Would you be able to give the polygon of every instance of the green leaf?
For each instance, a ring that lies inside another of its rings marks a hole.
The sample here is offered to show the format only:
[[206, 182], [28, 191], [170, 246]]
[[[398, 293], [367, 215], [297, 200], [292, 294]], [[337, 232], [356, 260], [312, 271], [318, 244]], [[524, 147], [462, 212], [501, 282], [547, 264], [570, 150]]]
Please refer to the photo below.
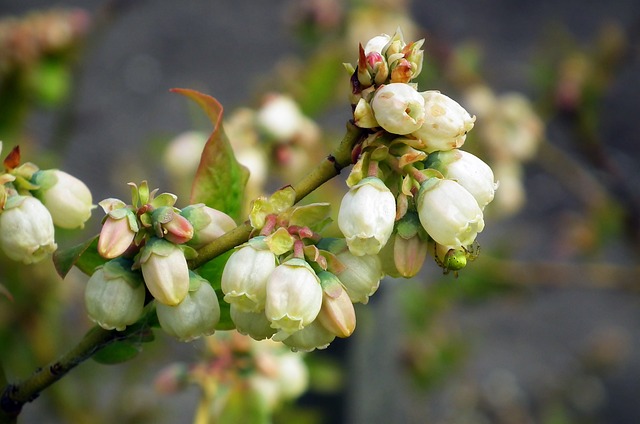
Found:
[[142, 349], [141, 344], [130, 340], [124, 340], [111, 343], [97, 352], [92, 357], [92, 359], [99, 363], [109, 365], [122, 363], [132, 359], [137, 356]]
[[57, 250], [53, 256], [53, 262], [58, 273], [63, 279], [74, 265], [87, 275], [92, 275], [96, 267], [101, 266], [108, 260], [100, 256], [97, 250], [98, 238], [100, 236], [96, 236], [91, 239], [79, 245], [63, 250]]
[[196, 102], [203, 110], [209, 118], [213, 126], [213, 130], [203, 150], [199, 166], [193, 182], [190, 200], [190, 204], [203, 203], [210, 207], [224, 212], [236, 220], [240, 219], [244, 198], [244, 190], [249, 174], [248, 170], [237, 162], [230, 144], [222, 126], [223, 116], [223, 109], [219, 102], [214, 98], [196, 91], [187, 89], [172, 89], [171, 91], [185, 96]]
[[292, 212], [289, 221], [290, 225], [296, 225], [302, 227], [308, 227], [314, 231], [320, 231], [330, 220], [327, 223], [327, 219], [330, 218], [331, 206], [329, 203], [315, 203], [296, 207]]
[[204, 265], [197, 269], [197, 273], [202, 277], [209, 281], [214, 289], [218, 298], [220, 309], [220, 320], [216, 327], [216, 330], [228, 330], [235, 329], [235, 325], [232, 320], [230, 314], [230, 305], [223, 300], [224, 294], [221, 289], [221, 279], [223, 271], [227, 261], [233, 252], [235, 250], [231, 249], [223, 254], [204, 264]]

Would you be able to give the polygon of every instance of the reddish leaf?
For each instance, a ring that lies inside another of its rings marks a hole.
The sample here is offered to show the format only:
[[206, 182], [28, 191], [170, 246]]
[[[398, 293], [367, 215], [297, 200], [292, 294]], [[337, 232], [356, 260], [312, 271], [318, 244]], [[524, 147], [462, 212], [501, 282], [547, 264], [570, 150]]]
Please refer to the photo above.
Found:
[[223, 109], [219, 102], [212, 97], [193, 90], [185, 89], [172, 89], [171, 91], [185, 96], [196, 102], [203, 110], [212, 122], [213, 130], [204, 148], [198, 169], [192, 185], [190, 204], [203, 203], [208, 206], [224, 212], [236, 220], [239, 218], [242, 210], [244, 191], [249, 174], [247, 169], [238, 163], [222, 126], [223, 114]]
[[20, 162], [20, 150], [19, 145], [16, 145], [7, 156], [4, 161], [4, 166], [7, 170], [11, 170], [19, 166]]

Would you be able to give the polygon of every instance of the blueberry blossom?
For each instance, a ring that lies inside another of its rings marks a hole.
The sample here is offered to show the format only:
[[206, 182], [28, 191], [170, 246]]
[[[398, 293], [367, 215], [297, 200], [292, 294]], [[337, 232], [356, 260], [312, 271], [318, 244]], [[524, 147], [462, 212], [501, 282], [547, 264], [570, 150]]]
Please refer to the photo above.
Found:
[[190, 288], [185, 298], [178, 305], [171, 306], [161, 303], [156, 304], [157, 316], [161, 327], [165, 332], [181, 341], [187, 342], [200, 337], [213, 334], [220, 318], [220, 308], [215, 291], [208, 281], [189, 270]]
[[15, 195], [8, 198], [0, 215], [0, 245], [8, 257], [14, 260], [29, 264], [38, 262], [47, 257], [56, 250], [57, 246], [54, 239], [54, 224], [49, 210], [35, 197]]
[[110, 259], [118, 257], [127, 251], [133, 242], [139, 227], [134, 212], [121, 201], [113, 198], [109, 198], [98, 203], [107, 214], [99, 236], [97, 249], [100, 255], [105, 258]]
[[404, 135], [412, 133], [419, 130], [423, 124], [426, 115], [425, 106], [425, 98], [419, 93], [411, 85], [403, 83], [392, 83], [380, 87], [375, 93], [371, 103], [371, 107], [376, 120], [380, 127], [393, 134]]
[[435, 152], [429, 155], [425, 165], [426, 167], [436, 169], [442, 173], [445, 178], [453, 180], [457, 182], [473, 195], [481, 209], [493, 200], [497, 186], [492, 169], [487, 164], [477, 157], [470, 153], [457, 149]]
[[441, 245], [451, 248], [457, 248], [471, 245], [475, 241], [477, 234], [483, 230], [484, 226], [483, 213], [474, 197], [462, 186], [453, 180], [434, 178], [430, 178], [421, 185], [416, 204], [421, 224], [432, 239]]
[[187, 295], [189, 288], [189, 269], [184, 255], [181, 249], [177, 246], [165, 240], [154, 237], [150, 239], [141, 251], [139, 260], [145, 283], [149, 291], [158, 302], [166, 305], [174, 306], [180, 303]]
[[[292, 258], [278, 266], [270, 276], [267, 282], [265, 313], [273, 328], [279, 330], [280, 336], [285, 337], [305, 327], [315, 320], [321, 308], [323, 291], [321, 287], [319, 278], [304, 259]], [[278, 337], [277, 333], [274, 337]]]
[[131, 270], [132, 262], [122, 259], [116, 259], [108, 262], [95, 270], [87, 283], [85, 291], [85, 303], [89, 318], [105, 329], [110, 330], [114, 329], [121, 331], [138, 320], [142, 315], [145, 302], [145, 287], [140, 273]]
[[259, 312], [265, 309], [267, 282], [276, 267], [276, 258], [263, 241], [263, 237], [257, 237], [235, 250], [228, 259], [223, 271], [221, 279], [221, 288], [225, 295], [224, 300], [228, 303], [245, 312]]
[[471, 117], [467, 111], [454, 100], [442, 94], [439, 91], [431, 90], [420, 93], [423, 98], [424, 102], [422, 126], [411, 133], [414, 136], [423, 141], [426, 145], [425, 151], [429, 153], [438, 150], [448, 150], [461, 147], [465, 141], [467, 132], [473, 128], [475, 120], [475, 116]]
[[65, 172], [55, 169], [37, 171], [33, 176], [31, 182], [40, 187], [33, 193], [45, 206], [51, 214], [54, 224], [61, 228], [70, 229], [83, 228], [85, 222], [91, 217], [91, 212], [94, 207], [90, 190], [81, 180]]
[[352, 187], [344, 196], [341, 203], [338, 216], [338, 225], [345, 237], [350, 250], [356, 256], [377, 254], [387, 242], [393, 230], [396, 209], [394, 196], [382, 181], [375, 177], [367, 177]]
[[356, 256], [351, 253], [347, 247], [344, 239], [338, 239], [332, 241], [328, 247], [328, 250], [335, 255], [344, 268], [337, 276], [345, 288], [349, 297], [353, 303], [368, 303], [369, 297], [375, 293], [379, 287], [380, 281], [384, 275], [381, 262], [378, 255], [370, 255]]

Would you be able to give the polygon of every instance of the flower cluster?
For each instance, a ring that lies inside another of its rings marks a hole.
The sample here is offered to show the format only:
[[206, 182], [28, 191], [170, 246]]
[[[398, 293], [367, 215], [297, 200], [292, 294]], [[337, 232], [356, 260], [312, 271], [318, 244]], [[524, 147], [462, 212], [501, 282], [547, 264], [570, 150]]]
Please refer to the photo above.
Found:
[[104, 328], [121, 330], [134, 323], [142, 316], [147, 290], [155, 300], [156, 312], [161, 326], [165, 332], [181, 340], [190, 340], [204, 335], [213, 333], [220, 317], [220, 309], [216, 293], [209, 282], [188, 268], [187, 259], [196, 255], [195, 250], [209, 243], [236, 226], [234, 221], [225, 214], [202, 204], [190, 205], [181, 210], [173, 206], [178, 198], [169, 192], [156, 195], [157, 190], [149, 191], [148, 184], [144, 181], [139, 187], [132, 183], [132, 204], [125, 204], [122, 200], [110, 198], [99, 202], [106, 214], [97, 244], [98, 253], [109, 261], [95, 271], [89, 280], [85, 293], [85, 301], [90, 318]]
[[393, 36], [383, 34], [373, 38], [360, 48], [357, 67], [345, 65], [352, 75], [352, 101], [355, 125], [367, 130], [368, 136], [355, 147], [353, 154], [355, 164], [347, 181], [350, 189], [341, 202], [338, 223], [352, 254], [359, 256], [377, 254], [392, 240], [384, 256], [393, 256], [393, 261], [385, 261], [385, 271], [391, 275], [409, 277], [418, 273], [427, 251], [435, 252], [436, 261], [446, 270], [457, 270], [466, 263], [465, 258], [473, 256], [471, 247], [484, 227], [483, 209], [493, 199], [496, 186], [492, 169], [477, 157], [460, 149], [476, 119], [455, 101], [437, 91], [418, 92], [416, 84], [411, 82], [422, 70], [423, 52], [420, 48], [425, 40], [406, 44], [399, 29]]
[[259, 233], [245, 244], [238, 246], [228, 259], [222, 275], [221, 286], [225, 301], [230, 304], [231, 317], [238, 331], [258, 340], [269, 338], [281, 342], [295, 350], [307, 351], [326, 347], [336, 337], [348, 337], [354, 331], [356, 320], [353, 303], [360, 302], [366, 303], [369, 295], [376, 290], [382, 275], [382, 267], [377, 257], [372, 261], [362, 261], [340, 248], [338, 242], [322, 238], [319, 233], [329, 221], [330, 205], [323, 202], [302, 206], [294, 206], [295, 192], [290, 186], [273, 194], [269, 199], [262, 197], [253, 202], [250, 218], [252, 226]]
[[[19, 147], [16, 146], [4, 160], [4, 173], [0, 174], [0, 247], [10, 259], [29, 264], [39, 262], [56, 250], [55, 233], [55, 226], [66, 229], [82, 228], [91, 215], [93, 209], [91, 192], [83, 182], [67, 173], [56, 169], [40, 170], [35, 164], [28, 162], [21, 164]], [[3, 145], [0, 141], [0, 152]]]
[[236, 332], [221, 332], [205, 339], [203, 358], [194, 364], [175, 363], [162, 370], [156, 379], [155, 386], [160, 393], [169, 394], [186, 388], [190, 385], [198, 385], [201, 394], [196, 422], [269, 422], [265, 417], [271, 416], [284, 402], [295, 399], [304, 393], [308, 386], [309, 372], [305, 364], [303, 355], [293, 353], [280, 343], [266, 341], [258, 342]]

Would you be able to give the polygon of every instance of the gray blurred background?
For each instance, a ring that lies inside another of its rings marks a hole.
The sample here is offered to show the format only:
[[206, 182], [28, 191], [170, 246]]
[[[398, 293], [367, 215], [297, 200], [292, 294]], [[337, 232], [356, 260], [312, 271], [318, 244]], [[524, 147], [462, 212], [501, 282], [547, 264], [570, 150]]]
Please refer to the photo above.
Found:
[[[486, 422], [534, 422], [504, 405], [519, 405], [534, 409], [556, 389], [577, 408], [593, 412], [599, 423], [631, 424], [640, 423], [640, 299], [637, 294], [639, 275], [629, 273], [606, 289], [589, 284], [588, 268], [553, 274], [553, 280], [564, 279], [564, 284], [544, 284], [545, 274], [528, 278], [539, 282], [513, 296], [496, 296], [480, 302], [461, 302], [444, 314], [445, 328], [455, 332], [469, 347], [467, 359], [428, 393], [414, 389], [406, 374], [401, 328], [406, 318], [399, 309], [406, 288], [426, 282], [387, 279], [368, 307], [359, 309], [359, 327], [352, 339], [333, 343], [327, 354], [346, 359], [348, 384], [344, 394], [304, 398], [302, 402], [331, 412], [325, 422], [365, 423]], [[216, 97], [228, 110], [256, 102], [256, 91], [264, 89], [265, 73], [286, 57], [305, 51], [289, 23], [293, 1], [118, 1], [115, 12], [87, 49], [78, 75], [73, 127], [67, 141], [69, 154], [60, 166], [88, 183], [96, 199], [127, 196], [125, 182], [139, 178], [128, 159], [156, 161], [147, 144], [156, 137], [168, 137], [193, 128], [194, 121], [185, 99], [168, 91], [172, 87], [193, 88]], [[531, 69], [542, 40], [560, 25], [582, 42], [588, 44], [604, 22], [612, 21], [633, 33], [640, 20], [640, 3], [633, 1], [586, 2], [577, 0], [543, 1], [473, 0], [415, 1], [411, 5], [415, 21], [431, 35], [452, 44], [470, 41], [482, 51], [485, 81], [497, 91], [533, 92]], [[564, 189], [533, 165], [527, 171], [528, 204], [518, 216], [488, 224], [479, 241], [488, 252], [504, 239], [518, 240], [516, 258], [538, 261], [553, 259], [553, 236], [573, 206]], [[637, 115], [640, 110], [640, 67], [638, 38], [632, 38], [631, 54], [602, 102], [601, 132], [618, 164], [637, 190], [640, 184]], [[58, 2], [31, 0], [0, 0], [0, 15], [22, 14], [32, 9], [55, 6], [77, 6], [96, 14], [107, 3], [93, 0]], [[612, 370], [597, 377], [580, 371], [585, 352], [592, 348], [613, 350], [620, 356]], [[188, 422], [197, 393], [189, 391], [161, 401], [169, 409], [163, 422]], [[57, 123], [55, 114], [40, 111], [29, 118], [28, 132], [46, 148]], [[601, 250], [595, 259], [628, 265], [638, 263], [638, 253], [620, 241]], [[346, 93], [344, 101], [317, 118], [325, 128], [339, 133], [350, 113]], [[23, 422], [58, 423], [48, 415], [46, 398], [25, 407]], [[456, 414], [471, 404], [515, 414], [508, 419], [480, 413]], [[146, 375], [139, 370], [141, 383], [150, 384], [152, 370], [164, 365], [151, 362]], [[196, 349], [184, 345], [174, 347], [177, 356], [190, 357]], [[116, 379], [105, 384], [97, 393], [123, 390]], [[562, 143], [563, 131], [550, 124], [547, 136]], [[436, 265], [427, 267], [423, 280], [441, 277]], [[82, 364], [85, 373], [100, 372], [100, 365]], [[133, 372], [129, 366], [109, 369], [109, 373]], [[448, 284], [455, 285], [465, 278], [463, 272], [457, 280], [449, 277]], [[140, 403], [152, 395], [136, 392]], [[124, 163], [122, 178], [112, 172]], [[113, 397], [105, 395], [105, 409]], [[395, 28], [381, 28], [379, 32], [392, 32]], [[543, 422], [569, 422], [549, 418]], [[150, 362], [151, 353], [140, 360]], [[100, 217], [92, 218], [96, 227]]]

